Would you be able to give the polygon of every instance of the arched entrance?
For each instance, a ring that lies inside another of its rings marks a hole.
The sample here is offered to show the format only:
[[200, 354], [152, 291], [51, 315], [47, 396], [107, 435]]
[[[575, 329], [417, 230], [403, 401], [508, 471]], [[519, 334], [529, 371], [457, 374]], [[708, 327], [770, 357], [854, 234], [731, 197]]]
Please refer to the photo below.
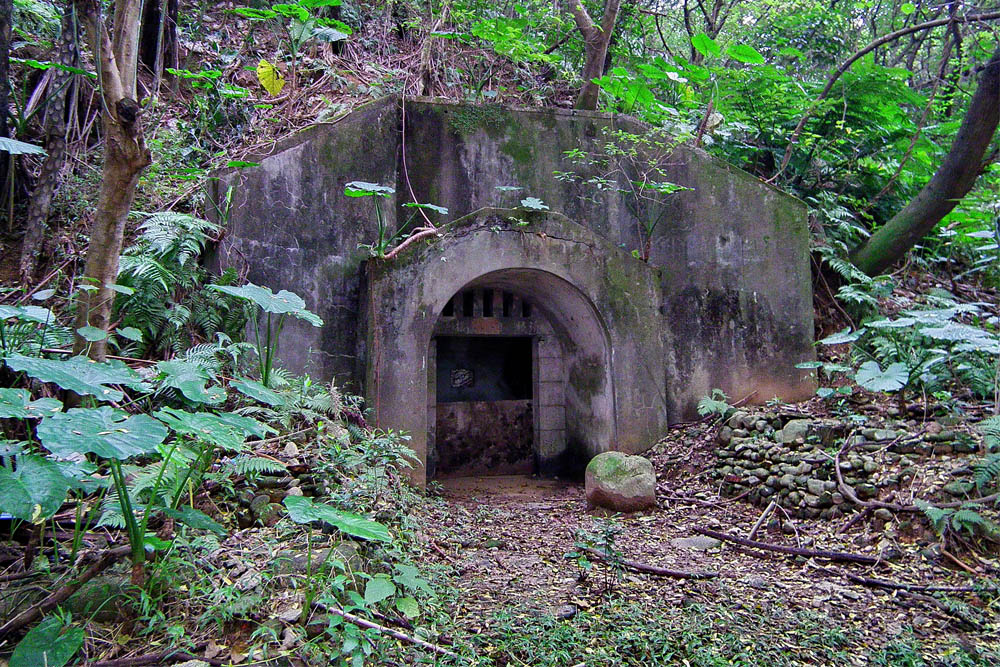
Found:
[[[451, 224], [430, 242], [413, 244], [389, 262], [369, 265], [364, 346], [367, 397], [380, 427], [406, 431], [418, 461], [411, 477], [420, 486], [440, 468], [443, 474], [460, 473], [463, 466], [474, 465], [477, 473], [504, 473], [504, 466], [528, 466], [546, 476], [583, 468], [592, 456], [606, 450], [642, 451], [663, 433], [666, 417], [659, 273], [585, 228], [557, 214], [484, 210]], [[517, 430], [520, 447], [489, 458], [476, 443], [487, 431]], [[503, 406], [508, 416], [492, 425], [474, 412], [495, 412], [499, 401], [522, 402]], [[439, 448], [439, 428], [446, 427], [447, 446]], [[486, 381], [477, 387], [476, 372]]]
[[588, 452], [601, 451], [614, 441], [613, 391], [608, 336], [598, 313], [587, 297], [563, 279], [538, 269], [509, 268], [480, 276], [452, 295], [438, 316], [428, 350], [428, 476], [433, 477], [509, 474], [577, 475], [589, 459]]

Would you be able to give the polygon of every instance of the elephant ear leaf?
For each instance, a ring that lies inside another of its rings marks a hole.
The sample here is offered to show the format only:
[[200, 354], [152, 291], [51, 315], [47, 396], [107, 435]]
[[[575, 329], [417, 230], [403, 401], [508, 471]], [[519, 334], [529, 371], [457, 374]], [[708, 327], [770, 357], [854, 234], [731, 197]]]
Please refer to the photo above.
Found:
[[57, 512], [65, 499], [70, 483], [63, 474], [57, 463], [41, 456], [28, 454], [17, 456], [17, 470], [11, 471], [5, 467], [0, 466], [0, 507], [15, 518], [34, 523], [48, 518]]
[[66, 625], [59, 617], [52, 616], [44, 619], [24, 636], [14, 649], [9, 662], [10, 667], [37, 667], [43, 665], [50, 667], [64, 667], [82, 646], [85, 638], [84, 629]]
[[281, 290], [275, 295], [270, 288], [248, 283], [242, 286], [210, 285], [209, 288], [249, 301], [268, 313], [283, 315], [290, 314], [297, 318], [305, 321], [314, 326], [318, 327], [323, 325], [322, 319], [306, 308], [306, 304], [301, 297], [294, 293], [286, 290]]
[[296, 523], [303, 524], [319, 521], [330, 524], [342, 532], [350, 536], [366, 540], [391, 542], [392, 538], [387, 528], [382, 524], [352, 513], [339, 510], [330, 505], [321, 503], [315, 503], [312, 499], [301, 496], [288, 496], [283, 501], [291, 519]]
[[41, 418], [49, 414], [59, 413], [63, 405], [59, 400], [51, 398], [43, 398], [31, 402], [29, 391], [22, 389], [15, 389], [5, 388], [0, 390], [0, 418], [19, 419], [32, 419]]
[[120, 401], [125, 395], [119, 390], [108, 385], [121, 385], [140, 390], [150, 389], [138, 374], [120, 361], [99, 363], [82, 356], [73, 357], [66, 360], [55, 360], [12, 354], [4, 358], [4, 362], [13, 370], [24, 372], [30, 376], [43, 382], [51, 382], [62, 388], [79, 394], [96, 396], [99, 400]]
[[167, 428], [160, 422], [146, 415], [129, 416], [123, 412], [104, 406], [90, 409], [77, 408], [45, 418], [37, 428], [37, 435], [46, 449], [59, 456], [75, 453], [92, 453], [107, 459], [125, 460], [137, 455], [154, 453], [167, 435]]
[[160, 361], [157, 365], [162, 383], [161, 387], [176, 389], [187, 399], [195, 403], [210, 404], [217, 404], [223, 402], [226, 397], [225, 391], [220, 387], [205, 388], [207, 384], [211, 379], [209, 373], [196, 363], [180, 360]]

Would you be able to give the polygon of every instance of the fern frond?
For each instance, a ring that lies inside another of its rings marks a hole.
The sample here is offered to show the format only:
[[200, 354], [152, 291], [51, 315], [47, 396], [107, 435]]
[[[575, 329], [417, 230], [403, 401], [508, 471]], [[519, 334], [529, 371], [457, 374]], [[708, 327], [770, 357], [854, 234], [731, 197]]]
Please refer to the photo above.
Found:
[[1000, 478], [1000, 454], [992, 454], [973, 466], [975, 471], [974, 477], [977, 488], [981, 490], [986, 487], [995, 482]]
[[264, 473], [280, 473], [288, 471], [286, 466], [273, 460], [261, 457], [257, 457], [248, 455], [240, 455], [230, 460], [227, 466], [234, 475], [241, 475], [245, 476], [258, 475]]

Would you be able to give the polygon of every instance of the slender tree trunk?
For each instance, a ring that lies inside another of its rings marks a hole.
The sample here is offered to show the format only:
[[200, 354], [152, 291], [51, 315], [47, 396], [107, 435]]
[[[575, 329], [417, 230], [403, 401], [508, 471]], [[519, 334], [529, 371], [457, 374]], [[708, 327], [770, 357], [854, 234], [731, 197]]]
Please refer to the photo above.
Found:
[[575, 105], [576, 109], [597, 110], [600, 89], [592, 80], [602, 76], [609, 44], [620, 6], [620, 0], [606, 0], [604, 14], [599, 25], [595, 24], [579, 0], [574, 0], [570, 5], [570, 10], [585, 42], [585, 62], [582, 74], [583, 84]]
[[[44, 122], [46, 155], [28, 207], [20, 260], [20, 276], [22, 283], [27, 284], [32, 278], [43, 243], [52, 199], [59, 185], [65, 160], [66, 146], [66, 104], [69, 88], [73, 74], [56, 68], [49, 84], [50, 98], [46, 109]], [[62, 19], [62, 32], [59, 43], [58, 62], [66, 66], [78, 66], [77, 28], [73, 4], [66, 4]]]
[[[8, 126], [9, 104], [9, 54], [12, 20], [12, 0], [0, 0], [0, 137], [9, 138]], [[0, 152], [0, 189], [6, 189], [10, 159], [10, 155]], [[0, 201], [4, 200], [5, 196], [0, 196]], [[11, 221], [7, 221], [9, 226]]]
[[983, 69], [978, 86], [950, 150], [944, 161], [928, 183], [906, 206], [870, 237], [866, 243], [852, 254], [851, 261], [868, 275], [877, 275], [891, 266], [941, 221], [971, 189], [982, 170], [982, 161], [1000, 121], [1000, 46]]
[[[127, 215], [131, 207], [140, 173], [151, 163], [150, 153], [145, 144], [141, 126], [141, 108], [135, 100], [136, 73], [141, 0], [116, 0], [111, 36], [107, 33], [101, 20], [99, 0], [75, 0], [78, 15], [85, 26], [100, 78], [105, 151], [102, 177], [87, 255], [83, 281], [94, 289], [84, 292], [79, 302], [76, 327], [91, 326], [108, 331], [115, 292], [110, 287], [116, 280]], [[100, 361], [106, 357], [106, 340], [89, 343], [77, 335], [74, 348], [77, 353], [89, 347], [91, 357]]]

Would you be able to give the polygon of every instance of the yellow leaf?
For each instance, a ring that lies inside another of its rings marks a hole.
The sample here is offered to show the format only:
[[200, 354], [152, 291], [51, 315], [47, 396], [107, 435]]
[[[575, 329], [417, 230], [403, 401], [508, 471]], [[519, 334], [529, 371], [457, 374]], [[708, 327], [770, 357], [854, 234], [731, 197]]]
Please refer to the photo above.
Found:
[[274, 66], [266, 60], [261, 59], [256, 68], [256, 72], [260, 83], [269, 94], [273, 96], [277, 96], [283, 88], [286, 82], [285, 80]]

